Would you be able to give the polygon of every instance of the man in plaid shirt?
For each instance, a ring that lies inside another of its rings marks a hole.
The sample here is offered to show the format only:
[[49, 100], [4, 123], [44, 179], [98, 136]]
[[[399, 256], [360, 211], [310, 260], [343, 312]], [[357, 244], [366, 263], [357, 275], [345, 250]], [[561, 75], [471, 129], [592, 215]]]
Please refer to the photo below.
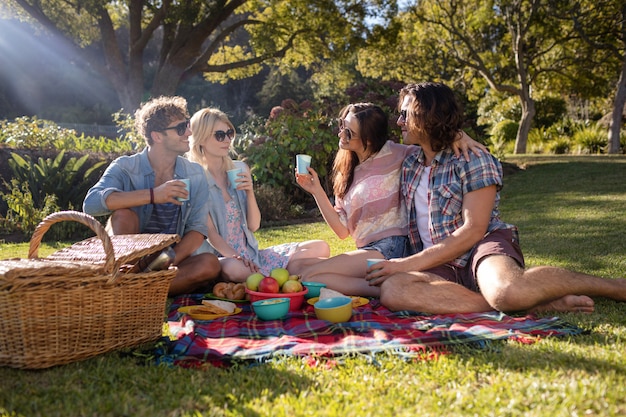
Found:
[[422, 149], [404, 160], [401, 177], [401, 190], [409, 213], [409, 235], [413, 256], [379, 262], [369, 269], [367, 277], [371, 285], [380, 285], [382, 304], [393, 310], [411, 310], [437, 314], [487, 311], [493, 309], [506, 312], [523, 311], [565, 311], [591, 313], [594, 309], [594, 301], [588, 296], [602, 296], [626, 302], [626, 279], [608, 279], [549, 266], [542, 266], [526, 269], [519, 244], [517, 227], [502, 221], [499, 216], [499, 191], [502, 186], [502, 168], [498, 160], [488, 153], [476, 151], [469, 162], [456, 157], [449, 147], [461, 131], [463, 115], [452, 90], [440, 83], [407, 84], [400, 92], [400, 117], [398, 121], [406, 144], [420, 145]]

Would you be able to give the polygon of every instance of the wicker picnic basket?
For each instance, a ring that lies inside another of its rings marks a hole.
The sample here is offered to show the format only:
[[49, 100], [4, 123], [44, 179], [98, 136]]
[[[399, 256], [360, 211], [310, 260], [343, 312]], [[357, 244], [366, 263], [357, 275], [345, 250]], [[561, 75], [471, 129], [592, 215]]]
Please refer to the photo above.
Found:
[[[136, 263], [145, 256], [153, 254], [179, 241], [178, 235], [164, 234], [145, 234], [109, 236], [98, 221], [85, 213], [73, 211], [63, 211], [48, 216], [38, 225], [31, 239], [28, 259], [9, 259], [0, 261], [0, 320], [3, 335], [0, 339], [0, 366], [30, 369], [45, 368], [81, 360], [113, 350], [130, 347], [158, 339], [161, 335], [169, 285], [177, 272], [173, 266], [165, 270], [146, 272], [138, 271]], [[53, 224], [62, 221], [76, 221], [92, 228], [96, 236], [77, 243], [45, 258], [38, 258], [38, 251], [43, 235]]]

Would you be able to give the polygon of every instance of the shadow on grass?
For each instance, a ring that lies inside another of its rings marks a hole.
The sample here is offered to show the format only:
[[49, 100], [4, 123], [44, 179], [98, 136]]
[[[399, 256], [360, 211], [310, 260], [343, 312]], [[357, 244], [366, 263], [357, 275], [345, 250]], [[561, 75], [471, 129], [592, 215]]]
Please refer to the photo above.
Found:
[[284, 396], [297, 396], [311, 386], [312, 381], [301, 373], [290, 372], [271, 366], [236, 366], [225, 369], [208, 366], [204, 369], [186, 369], [174, 366], [144, 366], [141, 360], [124, 354], [112, 353], [77, 363], [35, 371], [0, 368], [0, 416], [3, 407], [20, 415], [41, 415], [43, 409], [46, 416], [63, 415], [130, 415], [134, 416], [187, 415], [193, 410], [211, 415], [223, 415], [225, 410], [231, 415], [262, 416], [267, 414], [256, 411], [253, 403], [255, 399], [262, 399], [266, 403]]

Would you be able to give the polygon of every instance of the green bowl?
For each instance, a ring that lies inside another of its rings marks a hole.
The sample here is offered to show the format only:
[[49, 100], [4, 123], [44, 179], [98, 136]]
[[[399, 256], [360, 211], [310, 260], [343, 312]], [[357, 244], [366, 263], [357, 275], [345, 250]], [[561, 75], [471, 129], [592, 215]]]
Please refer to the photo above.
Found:
[[305, 298], [309, 299], [310, 298], [319, 297], [321, 288], [323, 288], [327, 287], [327, 285], [323, 283], [310, 281], [308, 282], [301, 282], [303, 286], [303, 287], [308, 288], [308, 292], [305, 296]]
[[290, 305], [290, 298], [270, 298], [252, 302], [252, 306], [253, 310], [259, 319], [267, 321], [272, 320], [276, 320], [284, 318], [288, 313]]

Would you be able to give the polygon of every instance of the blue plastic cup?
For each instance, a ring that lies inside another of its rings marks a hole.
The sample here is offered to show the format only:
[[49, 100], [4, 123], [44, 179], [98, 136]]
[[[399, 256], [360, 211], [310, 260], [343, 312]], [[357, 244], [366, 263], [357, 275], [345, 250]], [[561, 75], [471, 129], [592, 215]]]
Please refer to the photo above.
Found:
[[[190, 192], [190, 179], [186, 178], [182, 178], [184, 179], [179, 179], [177, 180], [181, 181], [185, 183], [185, 188], [188, 193]], [[189, 197], [185, 198], [181, 197], [177, 197], [177, 200], [182, 202], [184, 201], [188, 201], [189, 199]]]
[[238, 179], [239, 175], [242, 171], [242, 169], [240, 168], [237, 168], [229, 170], [228, 169], [227, 173], [230, 185], [232, 189], [236, 189], [238, 184], [237, 184], [236, 180]]
[[367, 267], [368, 269], [373, 265], [384, 260], [385, 259], [367, 259]]
[[300, 174], [309, 174], [308, 167], [310, 166], [312, 157], [309, 155], [302, 154], [298, 154], [297, 156], [296, 154], [296, 161], [297, 173]]

